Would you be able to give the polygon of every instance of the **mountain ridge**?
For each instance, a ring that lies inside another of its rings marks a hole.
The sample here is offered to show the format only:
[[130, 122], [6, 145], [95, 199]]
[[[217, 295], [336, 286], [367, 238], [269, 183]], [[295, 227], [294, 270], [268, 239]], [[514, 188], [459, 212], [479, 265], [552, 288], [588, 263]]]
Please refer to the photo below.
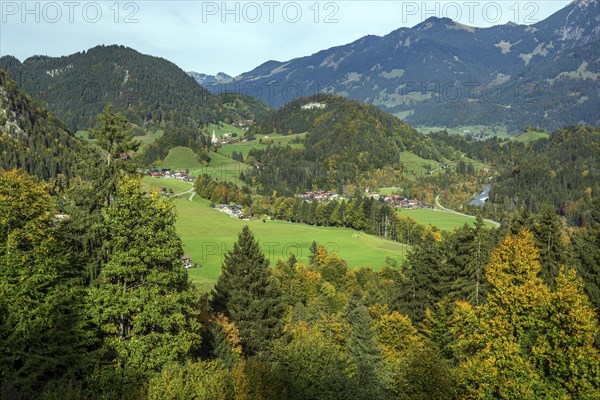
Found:
[[[378, 106], [412, 123], [433, 119], [433, 126], [457, 126], [461, 122], [448, 118], [434, 120], [437, 112], [428, 113], [426, 106], [440, 104], [455, 109], [455, 99], [462, 105], [461, 113], [469, 113], [468, 101], [486, 101], [481, 94], [483, 87], [495, 88], [508, 82], [518, 86], [532, 66], [575, 49], [597, 43], [600, 39], [600, 8], [597, 0], [581, 0], [572, 3], [544, 20], [531, 25], [505, 24], [482, 29], [463, 25], [446, 18], [431, 17], [411, 28], [402, 27], [382, 36], [368, 35], [347, 44], [322, 50], [311, 55], [284, 61], [268, 61], [249, 71], [231, 79], [211, 86], [213, 91], [243, 90], [250, 85], [273, 89], [252, 94], [274, 107], [279, 107], [294, 98], [286, 95], [286, 88], [294, 86], [300, 97], [327, 91]], [[589, 110], [600, 101], [600, 91], [589, 92], [588, 82], [568, 74], [573, 70], [562, 70], [563, 77], [571, 80], [563, 92], [544, 98], [545, 105], [532, 110], [516, 109], [501, 118], [491, 114], [491, 121], [485, 121], [486, 117], [479, 117], [477, 123], [505, 125], [515, 132], [528, 124], [544, 126], [549, 129], [581, 122], [596, 125], [600, 117], [594, 114], [576, 111], [587, 118], [574, 120], [567, 113], [550, 122], [539, 117], [544, 109], [557, 104], [559, 98], [573, 92], [586, 91], [581, 100], [591, 104], [575, 107]], [[593, 74], [600, 73], [594, 53], [590, 51], [589, 65]], [[542, 87], [545, 81], [535, 81], [535, 75], [530, 75], [524, 79], [533, 82]], [[514, 103], [503, 100], [499, 107], [511, 108]]]

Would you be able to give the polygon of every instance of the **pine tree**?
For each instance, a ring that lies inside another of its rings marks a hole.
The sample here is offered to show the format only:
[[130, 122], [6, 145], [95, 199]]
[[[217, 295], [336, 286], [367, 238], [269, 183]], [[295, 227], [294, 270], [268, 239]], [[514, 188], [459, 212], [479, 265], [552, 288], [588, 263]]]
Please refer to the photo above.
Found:
[[212, 299], [211, 304], [214, 311], [223, 313], [237, 326], [240, 332], [244, 352], [248, 355], [258, 354], [267, 350], [271, 341], [280, 335], [281, 329], [279, 320], [283, 313], [280, 290], [273, 279], [269, 267], [269, 261], [265, 257], [249, 228], [245, 226], [233, 248], [225, 257], [219, 278], [212, 293]]
[[109, 104], [97, 118], [99, 123], [92, 133], [97, 140], [97, 144], [92, 155], [80, 163], [78, 172], [81, 178], [70, 189], [67, 197], [69, 201], [66, 206], [70, 218], [65, 225], [63, 241], [70, 251], [74, 263], [84, 265], [87, 284], [93, 284], [100, 273], [101, 261], [102, 231], [106, 230], [101, 210], [111, 205], [116, 195], [118, 181], [126, 176], [134, 176], [137, 167], [135, 159], [129, 156], [139, 148], [139, 142], [133, 139], [133, 133], [127, 120], [122, 114], [112, 112], [112, 108]]
[[317, 255], [318, 245], [316, 241], [313, 241], [311, 244], [309, 258], [309, 264], [313, 266], [316, 266], [317, 259]]
[[120, 179], [126, 174], [130, 174], [134, 172], [137, 165], [133, 162], [132, 155], [140, 146], [140, 142], [134, 139], [134, 134], [130, 127], [129, 121], [120, 113], [113, 113], [112, 109], [112, 105], [108, 104], [98, 118], [99, 124], [97, 128], [90, 130], [97, 142], [97, 147], [100, 153], [98, 158], [102, 161], [99, 166], [94, 166], [93, 171], [88, 171], [99, 175], [92, 182], [95, 188], [91, 194], [98, 200], [99, 204], [106, 205], [111, 204], [113, 198], [117, 190], [117, 185]]
[[484, 227], [483, 219], [478, 215], [474, 229], [467, 225], [455, 231], [447, 241], [449, 246], [447, 250], [448, 264], [453, 273], [456, 278], [452, 286], [454, 290], [460, 299], [466, 299], [475, 305], [479, 305], [483, 300], [487, 289], [487, 285], [485, 279], [485, 267], [489, 259], [492, 248], [493, 238], [492, 232]]
[[519, 213], [513, 219], [510, 224], [510, 231], [512, 235], [516, 234], [525, 229], [531, 230], [533, 226], [533, 218], [528, 208], [522, 208]]

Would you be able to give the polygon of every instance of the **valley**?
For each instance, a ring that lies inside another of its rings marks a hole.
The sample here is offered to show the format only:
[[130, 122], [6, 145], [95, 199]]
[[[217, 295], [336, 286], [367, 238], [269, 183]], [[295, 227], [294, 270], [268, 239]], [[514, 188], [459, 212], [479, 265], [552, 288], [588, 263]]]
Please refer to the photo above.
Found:
[[[397, 15], [421, 4], [361, 1], [270, 4], [268, 25], [256, 3], [160, 2], [90, 4], [69, 6], [69, 23], [48, 13], [67, 7], [57, 3], [2, 3], [0, 50], [0, 399], [81, 400], [427, 400], [600, 399], [600, 121], [600, 0], [501, 4], [485, 1], [484, 8], [509, 9], [516, 21], [454, 21], [446, 15]], [[517, 14], [528, 10], [526, 26]]]

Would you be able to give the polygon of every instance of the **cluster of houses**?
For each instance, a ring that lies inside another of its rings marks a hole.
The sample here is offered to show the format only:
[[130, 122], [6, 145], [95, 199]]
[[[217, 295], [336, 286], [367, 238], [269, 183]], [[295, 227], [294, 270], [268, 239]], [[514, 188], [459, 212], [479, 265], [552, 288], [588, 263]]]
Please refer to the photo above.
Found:
[[187, 182], [192, 182], [196, 179], [194, 177], [189, 175], [189, 170], [182, 171], [178, 170], [172, 170], [168, 168], [164, 168], [162, 169], [152, 169], [148, 171], [148, 175], [155, 178], [167, 178], [178, 179]]
[[405, 208], [410, 209], [419, 208], [423, 208], [424, 206], [423, 202], [419, 200], [411, 199], [405, 196], [399, 195], [387, 195], [383, 196], [376, 192], [371, 192], [366, 195], [371, 198], [378, 199], [382, 198], [385, 202], [398, 208]]
[[347, 198], [334, 192], [328, 191], [310, 191], [303, 194], [298, 194], [297, 196], [305, 201], [310, 202], [316, 201], [320, 203], [326, 201], [330, 201], [343, 200]]
[[214, 131], [213, 132], [212, 138], [211, 140], [212, 144], [231, 144], [239, 142], [243, 142], [248, 141], [248, 137], [247, 136], [237, 137], [237, 135], [232, 133], [224, 133], [221, 137], [217, 137]]
[[[423, 208], [424, 206], [423, 202], [419, 200], [411, 199], [405, 196], [399, 195], [391, 195], [383, 196], [376, 192], [371, 192], [367, 191], [367, 197], [373, 198], [377, 200], [381, 198], [387, 203], [399, 208]], [[309, 202], [317, 201], [319, 203], [327, 201], [346, 200], [347, 198], [337, 193], [330, 191], [310, 191], [302, 194], [298, 194], [297, 197]]]
[[214, 206], [217, 210], [231, 216], [232, 217], [247, 220], [251, 219], [249, 218], [244, 218], [243, 211], [243, 207], [240, 205], [235, 204], [231, 205], [223, 204], [218, 204]]

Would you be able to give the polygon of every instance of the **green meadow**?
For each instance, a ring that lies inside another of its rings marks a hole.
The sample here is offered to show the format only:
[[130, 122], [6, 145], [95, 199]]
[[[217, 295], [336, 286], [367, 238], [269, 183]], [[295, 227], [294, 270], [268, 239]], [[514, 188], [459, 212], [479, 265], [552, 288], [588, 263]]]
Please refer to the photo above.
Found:
[[[472, 225], [475, 221], [475, 217], [470, 217], [445, 211], [427, 208], [420, 209], [401, 209], [397, 211], [400, 216], [409, 216], [415, 219], [419, 223], [425, 225], [431, 225], [443, 230], [450, 230], [461, 227], [466, 223]], [[489, 227], [495, 227], [491, 224], [485, 221], [485, 225]]]
[[[209, 206], [210, 202], [190, 193], [186, 193], [174, 198], [178, 215], [177, 230], [184, 243], [184, 251], [200, 264], [199, 268], [188, 270], [191, 279], [203, 290], [209, 290], [218, 278], [223, 257], [237, 239], [237, 235], [245, 225], [249, 225], [260, 242], [263, 251], [273, 264], [277, 259], [285, 259], [293, 253], [301, 262], [308, 262], [309, 249], [313, 240], [326, 246], [327, 250], [334, 251], [352, 267], [369, 267], [375, 270], [381, 269], [385, 264], [386, 257], [393, 257], [401, 264], [406, 257], [409, 246], [345, 228], [321, 227], [271, 220], [261, 220], [244, 221], [229, 216]], [[408, 210], [402, 209], [397, 212], [402, 216], [410, 216], [422, 224], [435, 226], [442, 230], [450, 230], [460, 227], [466, 223], [473, 223], [475, 218], [429, 209], [418, 209]], [[172, 189], [175, 194], [181, 194], [191, 189], [193, 184], [172, 179], [162, 179], [145, 177], [142, 184], [147, 188], [151, 187]]]
[[233, 245], [244, 225], [248, 225], [259, 241], [263, 251], [273, 265], [277, 259], [285, 259], [293, 253], [302, 263], [307, 263], [310, 245], [314, 240], [325, 246], [330, 252], [334, 252], [346, 261], [350, 267], [370, 267], [377, 270], [383, 268], [387, 256], [394, 257], [400, 264], [406, 256], [408, 246], [345, 228], [319, 227], [280, 221], [264, 220], [243, 221], [229, 216], [209, 207], [209, 201], [194, 196], [191, 202], [187, 195], [175, 200], [178, 214], [177, 230], [184, 243], [184, 251], [200, 264], [201, 267], [188, 270], [191, 280], [204, 290], [209, 290], [214, 284], [219, 275], [223, 258], [227, 251], [232, 250]]
[[[195, 195], [190, 202], [191, 192], [174, 198], [178, 216], [177, 223], [177, 231], [184, 244], [184, 251], [200, 264], [200, 267], [188, 270], [191, 280], [203, 290], [208, 291], [214, 284], [219, 275], [223, 257], [227, 251], [232, 249], [239, 233], [245, 225], [249, 226], [259, 241], [263, 251], [272, 264], [278, 259], [285, 259], [293, 253], [303, 264], [308, 262], [309, 248], [314, 240], [323, 245], [331, 252], [334, 252], [346, 261], [350, 267], [368, 267], [378, 270], [384, 266], [386, 257], [393, 257], [401, 264], [406, 256], [409, 246], [345, 228], [321, 227], [270, 220], [261, 220], [244, 221], [229, 216], [210, 207], [210, 202]], [[146, 177], [142, 181], [145, 188], [154, 187], [172, 189], [176, 193], [182, 193], [191, 188], [192, 184], [171, 179], [162, 179]]]
[[207, 174], [220, 181], [228, 181], [238, 184], [242, 184], [239, 178], [240, 173], [249, 167], [244, 164], [218, 153], [210, 152], [209, 155], [211, 159], [209, 164], [205, 166], [197, 159], [193, 151], [188, 147], [183, 147], [179, 146], [171, 149], [166, 157], [157, 167], [160, 168], [169, 168], [177, 170], [183, 170], [188, 169], [191, 175], [196, 176], [203, 174]]
[[547, 132], [541, 131], [530, 130], [530, 131], [525, 132], [517, 136], [512, 140], [525, 143], [527, 143], [535, 141], [542, 139], [546, 139], [550, 136]]
[[[218, 149], [218, 153], [229, 156], [234, 152], [242, 153], [246, 157], [251, 149], [265, 149], [269, 144], [285, 146], [289, 144], [292, 148], [299, 148], [303, 147], [303, 143], [292, 143], [293, 140], [298, 139], [304, 139], [306, 133], [299, 133], [301, 134], [283, 135], [269, 135], [267, 140], [263, 137], [254, 139], [250, 141], [224, 145]], [[262, 141], [266, 143], [261, 143]]]
[[228, 124], [224, 122], [220, 122], [216, 124], [209, 124], [206, 129], [207, 133], [212, 137], [213, 131], [217, 137], [221, 137], [224, 133], [236, 133], [240, 137], [245, 135], [245, 131], [242, 129], [233, 125]]

